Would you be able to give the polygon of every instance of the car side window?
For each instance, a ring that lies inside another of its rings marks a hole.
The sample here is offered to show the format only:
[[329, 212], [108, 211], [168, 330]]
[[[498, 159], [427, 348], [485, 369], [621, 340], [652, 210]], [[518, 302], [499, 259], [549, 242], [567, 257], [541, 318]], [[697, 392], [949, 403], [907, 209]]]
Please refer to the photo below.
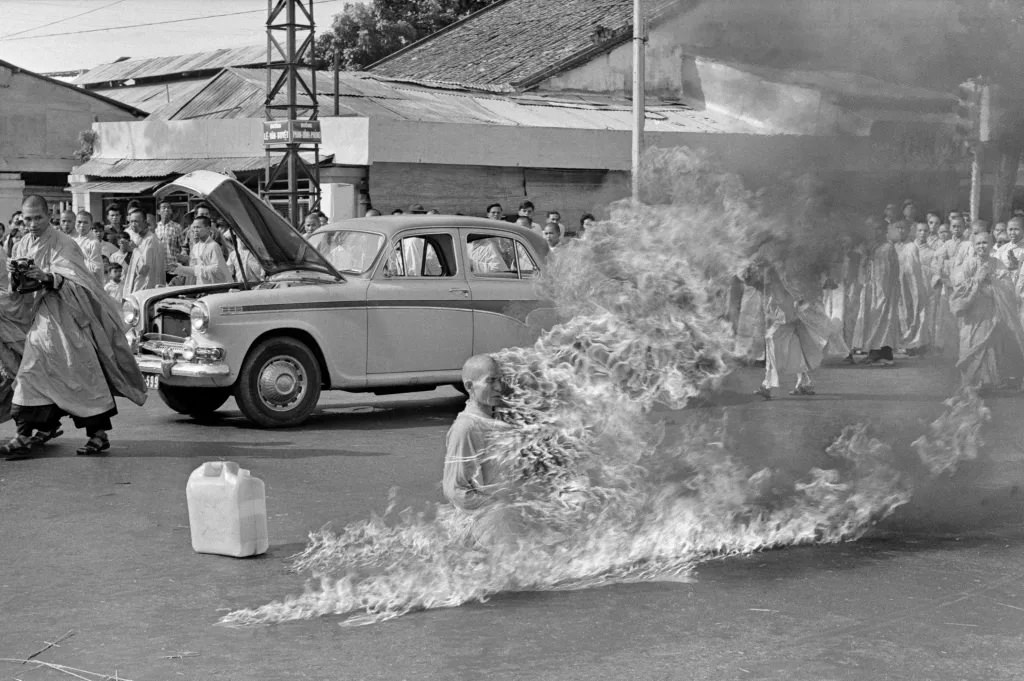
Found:
[[435, 235], [418, 235], [405, 237], [399, 240], [391, 251], [385, 264], [384, 273], [386, 277], [455, 277], [456, 268], [452, 238], [449, 234], [437, 234]]
[[539, 271], [537, 266], [529, 252], [523, 244], [515, 241], [516, 257], [520, 278], [531, 278], [537, 276]]
[[536, 276], [538, 269], [534, 260], [525, 246], [516, 239], [478, 234], [470, 234], [467, 238], [467, 259], [473, 276], [485, 278], [528, 278]]

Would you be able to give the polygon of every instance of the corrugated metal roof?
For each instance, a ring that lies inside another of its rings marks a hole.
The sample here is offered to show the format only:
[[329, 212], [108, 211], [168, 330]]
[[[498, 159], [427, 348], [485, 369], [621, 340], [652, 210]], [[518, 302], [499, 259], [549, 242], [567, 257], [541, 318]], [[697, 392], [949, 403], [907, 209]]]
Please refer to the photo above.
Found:
[[231, 66], [256, 65], [266, 64], [267, 58], [267, 49], [265, 45], [260, 45], [162, 57], [139, 59], [130, 59], [98, 66], [83, 74], [74, 80], [74, 84], [87, 86], [132, 79], [136, 80], [177, 75], [183, 76], [200, 71], [217, 70]]
[[163, 83], [112, 88], [100, 88], [82, 91], [96, 93], [143, 110], [149, 113], [164, 106], [169, 102], [179, 101], [189, 98], [201, 89], [210, 81], [210, 77], [192, 79]]
[[[94, 158], [72, 169], [73, 174], [110, 178], [164, 178], [171, 175], [180, 175], [197, 170], [209, 170], [217, 172], [236, 172], [258, 170], [264, 168], [266, 163], [266, 156], [172, 159]], [[315, 160], [312, 154], [302, 153], [302, 157], [308, 164]], [[271, 162], [275, 164], [281, 160], [281, 156], [276, 154], [271, 157]], [[329, 161], [330, 156], [320, 156], [321, 163]]]
[[106, 193], [140, 194], [154, 188], [163, 183], [162, 179], [159, 181], [104, 181], [86, 182], [69, 187], [70, 190], [82, 192], [87, 191], [91, 192]]
[[[339, 75], [341, 115], [369, 117], [386, 120], [538, 127], [627, 130], [633, 125], [630, 101], [607, 96], [577, 94], [557, 95], [502, 95], [426, 88], [414, 85], [377, 80], [366, 74], [345, 72]], [[203, 118], [263, 118], [266, 71], [232, 68], [220, 73], [185, 103], [177, 102], [153, 112], [149, 118], [175, 120]], [[648, 105], [648, 121], [652, 130], [747, 133], [757, 132], [752, 126], [724, 115], [695, 111], [685, 105], [659, 102], [651, 98]], [[330, 74], [321, 72], [317, 78], [320, 118], [326, 118], [333, 110], [333, 81]]]

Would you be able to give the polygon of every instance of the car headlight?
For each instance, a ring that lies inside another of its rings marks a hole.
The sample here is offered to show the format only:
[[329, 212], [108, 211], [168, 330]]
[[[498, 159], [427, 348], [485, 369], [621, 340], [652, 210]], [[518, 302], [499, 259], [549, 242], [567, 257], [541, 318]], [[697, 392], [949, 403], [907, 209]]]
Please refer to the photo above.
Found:
[[134, 327], [139, 322], [140, 316], [140, 310], [138, 306], [132, 298], [126, 298], [122, 304], [122, 318], [125, 324], [130, 327]]
[[195, 302], [191, 308], [190, 312], [191, 326], [193, 330], [200, 333], [206, 331], [209, 325], [210, 319], [209, 312], [205, 304], [201, 302]]

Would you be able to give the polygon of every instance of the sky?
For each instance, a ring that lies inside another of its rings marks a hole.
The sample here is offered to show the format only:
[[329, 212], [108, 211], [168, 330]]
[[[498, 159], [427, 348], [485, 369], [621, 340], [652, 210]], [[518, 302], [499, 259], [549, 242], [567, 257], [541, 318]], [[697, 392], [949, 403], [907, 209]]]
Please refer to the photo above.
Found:
[[[226, 48], [266, 44], [267, 0], [0, 0], [0, 59], [29, 70], [42, 73], [89, 68], [124, 57], [137, 58], [168, 56]], [[314, 19], [318, 31], [329, 26], [332, 17], [352, 0], [314, 0]]]

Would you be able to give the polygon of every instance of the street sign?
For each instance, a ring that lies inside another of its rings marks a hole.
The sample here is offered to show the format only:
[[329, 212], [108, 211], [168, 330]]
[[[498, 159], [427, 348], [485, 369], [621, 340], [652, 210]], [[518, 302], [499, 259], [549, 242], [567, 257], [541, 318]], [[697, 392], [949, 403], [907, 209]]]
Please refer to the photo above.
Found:
[[263, 121], [263, 135], [264, 147], [281, 146], [289, 144], [319, 144], [322, 140], [320, 120], [281, 120], [279, 121]]

